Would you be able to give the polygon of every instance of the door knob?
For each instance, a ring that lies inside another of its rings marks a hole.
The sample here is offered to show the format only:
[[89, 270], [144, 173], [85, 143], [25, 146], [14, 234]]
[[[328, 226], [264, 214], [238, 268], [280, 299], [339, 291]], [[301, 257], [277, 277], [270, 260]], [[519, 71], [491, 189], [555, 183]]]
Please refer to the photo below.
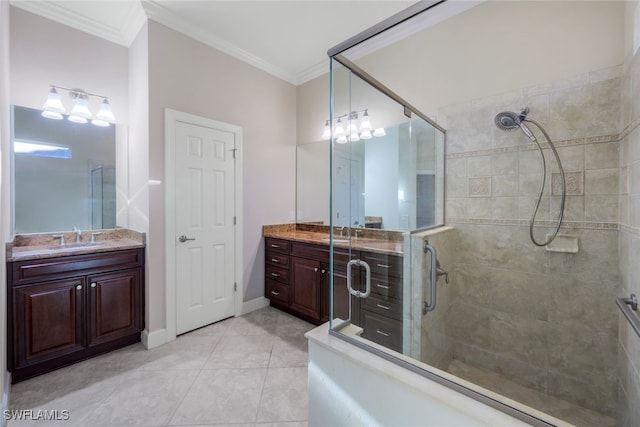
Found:
[[187, 241], [194, 241], [197, 239], [193, 238], [189, 238], [184, 235], [182, 235], [178, 237], [179, 242], [183, 243]]

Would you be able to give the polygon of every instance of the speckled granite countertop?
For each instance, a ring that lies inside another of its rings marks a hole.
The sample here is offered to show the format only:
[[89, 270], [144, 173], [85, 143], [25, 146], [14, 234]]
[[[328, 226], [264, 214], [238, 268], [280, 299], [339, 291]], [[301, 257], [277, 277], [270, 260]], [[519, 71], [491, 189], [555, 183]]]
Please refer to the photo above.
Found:
[[[334, 247], [343, 248], [351, 248], [355, 250], [363, 250], [380, 253], [396, 255], [402, 255], [404, 247], [403, 234], [400, 232], [358, 228], [358, 238], [353, 237], [349, 242], [346, 228], [343, 232], [343, 237], [339, 237], [339, 228], [335, 228], [334, 237]], [[263, 226], [263, 236], [307, 243], [329, 245], [329, 227], [324, 225], [304, 224], [284, 224], [282, 225], [271, 225]], [[354, 234], [356, 229], [352, 229], [352, 237]]]
[[[105, 252], [145, 247], [146, 239], [145, 234], [125, 229], [112, 229], [108, 230], [89, 230], [82, 232], [82, 243], [76, 243], [76, 232], [52, 233], [41, 233], [16, 235], [12, 242], [7, 243], [6, 250], [7, 262], [50, 258], [73, 255]], [[66, 245], [60, 245], [60, 240], [53, 237], [61, 234], [65, 237]], [[92, 233], [101, 233], [95, 236], [95, 242], [90, 242]]]

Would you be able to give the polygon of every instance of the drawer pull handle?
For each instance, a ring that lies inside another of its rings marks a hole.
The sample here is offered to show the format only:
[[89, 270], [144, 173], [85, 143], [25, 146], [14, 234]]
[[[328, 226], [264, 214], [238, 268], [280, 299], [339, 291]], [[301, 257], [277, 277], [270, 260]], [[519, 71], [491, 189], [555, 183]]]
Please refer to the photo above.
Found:
[[381, 268], [385, 268], [387, 269], [391, 268], [391, 265], [383, 264], [379, 264], [378, 262], [377, 266]]
[[82, 290], [82, 285], [77, 285], [76, 288], [78, 290]]
[[318, 267], [314, 268], [314, 272], [318, 272], [318, 268], [316, 268]]
[[389, 333], [379, 330], [381, 329], [376, 329], [376, 333], [377, 333], [386, 337], [388, 337], [392, 335], [393, 334]]
[[377, 286], [377, 287], [382, 289], [389, 290], [391, 286], [385, 285], [379, 283], [375, 285]]
[[271, 246], [270, 244], [271, 248], [280, 248], [280, 245], [276, 244], [271, 244]]
[[275, 258], [272, 258], [271, 261], [275, 263], [279, 263], [279, 260]]
[[378, 302], [377, 307], [387, 310], [391, 309], [390, 308], [389, 306], [386, 306], [382, 304], [379, 303]]
[[272, 271], [271, 276], [275, 277], [279, 277], [281, 275], [277, 273], [273, 273]]
[[324, 270], [323, 268], [321, 271], [322, 274], [325, 274], [326, 272], [325, 268]]
[[91, 288], [96, 288], [97, 285], [96, 282], [92, 282], [94, 283], [91, 283]]
[[271, 294], [275, 296], [279, 296], [280, 294], [281, 293], [272, 290], [271, 293]]

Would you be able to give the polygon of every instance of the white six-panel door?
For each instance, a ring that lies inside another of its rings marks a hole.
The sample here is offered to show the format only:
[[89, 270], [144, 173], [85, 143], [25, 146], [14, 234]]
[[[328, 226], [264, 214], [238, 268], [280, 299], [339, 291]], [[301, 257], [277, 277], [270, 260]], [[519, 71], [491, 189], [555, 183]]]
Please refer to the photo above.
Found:
[[175, 213], [176, 333], [180, 334], [234, 315], [234, 287], [235, 253], [234, 218], [235, 136], [233, 132], [177, 121], [175, 125]]

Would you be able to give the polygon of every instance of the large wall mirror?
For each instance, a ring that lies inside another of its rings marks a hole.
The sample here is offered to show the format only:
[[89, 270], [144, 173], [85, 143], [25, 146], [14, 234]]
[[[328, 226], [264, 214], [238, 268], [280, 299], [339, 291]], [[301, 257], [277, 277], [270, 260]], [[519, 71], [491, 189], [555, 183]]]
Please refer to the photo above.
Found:
[[115, 126], [102, 127], [75, 123], [65, 120], [54, 120], [42, 117], [40, 110], [17, 106], [12, 106], [13, 212], [14, 230], [15, 234], [42, 232], [67, 231], [77, 227], [81, 229], [99, 229], [116, 228]]

